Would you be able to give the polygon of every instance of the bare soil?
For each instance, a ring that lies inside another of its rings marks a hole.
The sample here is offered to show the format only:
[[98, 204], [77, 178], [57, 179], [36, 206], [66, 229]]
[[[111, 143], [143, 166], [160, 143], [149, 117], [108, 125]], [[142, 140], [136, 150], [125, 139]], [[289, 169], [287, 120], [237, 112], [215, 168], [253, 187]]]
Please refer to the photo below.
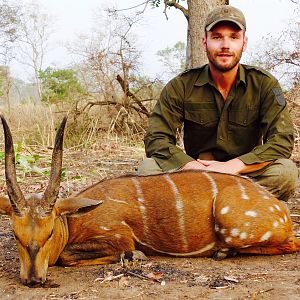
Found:
[[[48, 271], [48, 279], [45, 285], [32, 288], [27, 287], [21, 284], [19, 278], [19, 262], [14, 239], [7, 216], [1, 216], [0, 223], [0, 299], [128, 299], [273, 299], [300, 299], [300, 254], [273, 256], [239, 256], [218, 261], [208, 258], [191, 258], [149, 257], [148, 261], [140, 263], [132, 263], [125, 266], [119, 264], [103, 266], [80, 267], [51, 267]], [[65, 151], [64, 165], [66, 169], [66, 175], [62, 183], [61, 196], [67, 196], [80, 189], [103, 178], [135, 171], [136, 166], [143, 156], [143, 149], [139, 149], [121, 146], [117, 142], [104, 145], [99, 149], [84, 152], [74, 151]], [[39, 175], [17, 171], [24, 193], [31, 192], [43, 191], [48, 178]], [[300, 190], [295, 197], [288, 203], [294, 223], [294, 231], [300, 236]], [[35, 151], [45, 157], [39, 163], [46, 165], [50, 155], [50, 151], [46, 149], [36, 149]], [[0, 173], [0, 192], [5, 193], [4, 171], [2, 166]]]

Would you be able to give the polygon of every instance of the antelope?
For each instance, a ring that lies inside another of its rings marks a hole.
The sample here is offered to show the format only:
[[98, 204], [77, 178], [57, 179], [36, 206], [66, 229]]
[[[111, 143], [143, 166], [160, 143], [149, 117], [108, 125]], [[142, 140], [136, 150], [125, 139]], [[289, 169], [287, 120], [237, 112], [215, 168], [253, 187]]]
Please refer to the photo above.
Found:
[[25, 197], [17, 183], [12, 136], [5, 118], [1, 115], [5, 139], [5, 170], [8, 198], [0, 197], [0, 212], [10, 216], [20, 261], [20, 277], [23, 284], [27, 285], [44, 284], [48, 267], [56, 264], [66, 266], [100, 265], [118, 262], [124, 253], [132, 255], [142, 251], [147, 255], [167, 255], [177, 257], [208, 257], [225, 258], [229, 253], [263, 254], [267, 255], [292, 253], [300, 250], [300, 240], [295, 237], [292, 230], [292, 222], [286, 205], [274, 197], [262, 187], [245, 177], [220, 173], [203, 171], [185, 171], [146, 176], [129, 175], [103, 180], [89, 187], [70, 198], [58, 199], [62, 164], [63, 138], [66, 118], [63, 119], [57, 132], [53, 151], [49, 183], [43, 195], [32, 195]]

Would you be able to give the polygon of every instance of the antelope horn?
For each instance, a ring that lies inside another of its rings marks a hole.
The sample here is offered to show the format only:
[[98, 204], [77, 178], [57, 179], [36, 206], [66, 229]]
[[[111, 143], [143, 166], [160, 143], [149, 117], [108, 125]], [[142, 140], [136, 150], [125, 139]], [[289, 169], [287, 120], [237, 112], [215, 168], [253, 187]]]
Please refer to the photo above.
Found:
[[52, 157], [51, 170], [49, 182], [43, 197], [43, 206], [45, 210], [45, 214], [50, 214], [57, 199], [59, 191], [60, 186], [61, 174], [62, 164], [63, 144], [63, 140], [65, 125], [68, 117], [64, 117], [58, 130], [56, 135], [54, 147]]
[[2, 122], [4, 132], [5, 144], [5, 170], [7, 190], [8, 195], [13, 209], [16, 215], [22, 215], [22, 212], [26, 206], [26, 202], [23, 194], [17, 182], [15, 163], [15, 156], [12, 136], [8, 125], [3, 115], [1, 113], [0, 115]]

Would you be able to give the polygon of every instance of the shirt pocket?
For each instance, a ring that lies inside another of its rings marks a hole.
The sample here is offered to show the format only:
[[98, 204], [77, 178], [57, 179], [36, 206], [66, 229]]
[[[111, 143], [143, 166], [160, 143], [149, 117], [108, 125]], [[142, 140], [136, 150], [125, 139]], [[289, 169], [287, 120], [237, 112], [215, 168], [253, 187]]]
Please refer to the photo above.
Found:
[[184, 114], [185, 120], [191, 121], [200, 125], [204, 127], [210, 127], [215, 126], [217, 122], [218, 124], [219, 118], [217, 110], [215, 103], [211, 102], [186, 102], [184, 105]]
[[244, 127], [249, 127], [256, 126], [259, 121], [259, 108], [253, 107], [255, 108], [246, 108], [242, 110], [230, 110], [229, 113], [229, 125]]

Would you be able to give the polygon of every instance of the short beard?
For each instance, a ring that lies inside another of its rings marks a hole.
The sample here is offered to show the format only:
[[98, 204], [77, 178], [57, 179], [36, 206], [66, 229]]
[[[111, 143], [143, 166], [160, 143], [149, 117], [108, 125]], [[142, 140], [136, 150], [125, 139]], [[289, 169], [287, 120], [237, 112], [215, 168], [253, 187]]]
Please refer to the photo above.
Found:
[[238, 63], [240, 62], [242, 54], [242, 51], [239, 52], [238, 55], [233, 57], [233, 61], [230, 64], [226, 65], [222, 65], [218, 63], [208, 50], [206, 46], [207, 59], [208, 57], [209, 62], [213, 65], [215, 69], [223, 73], [229, 72], [230, 71], [235, 68]]

